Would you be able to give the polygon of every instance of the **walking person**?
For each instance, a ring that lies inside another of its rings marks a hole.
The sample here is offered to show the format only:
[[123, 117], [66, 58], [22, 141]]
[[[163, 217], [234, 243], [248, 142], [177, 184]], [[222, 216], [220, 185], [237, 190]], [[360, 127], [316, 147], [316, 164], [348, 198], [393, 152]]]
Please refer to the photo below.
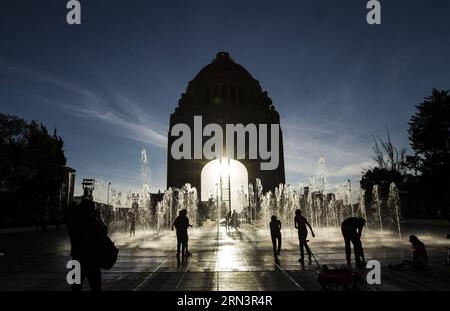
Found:
[[239, 217], [236, 211], [234, 210], [233, 209], [233, 213], [231, 217], [231, 222], [232, 228], [233, 226], [236, 231], [237, 231], [239, 227], [240, 223], [239, 225]]
[[364, 218], [351, 217], [344, 220], [341, 225], [341, 229], [342, 233], [345, 243], [345, 250], [347, 265], [351, 266], [351, 244], [353, 244], [355, 259], [356, 266], [359, 266], [365, 264], [365, 260], [363, 248], [361, 240], [362, 232], [364, 226], [366, 222]]
[[229, 212], [227, 212], [225, 220], [226, 227], [226, 231], [230, 231], [230, 228], [232, 224], [232, 214], [230, 210]]
[[308, 245], [308, 239], [307, 241], [308, 232], [307, 228], [308, 226], [314, 239], [315, 235], [311, 226], [307, 220], [302, 214], [300, 208], [295, 211], [294, 223], [295, 227], [298, 231], [298, 235], [300, 252], [300, 257], [298, 261], [304, 266], [304, 250], [305, 248], [308, 255], [308, 261], [311, 266], [312, 263], [312, 253]]
[[134, 213], [130, 211], [128, 215], [129, 216], [130, 230], [130, 236], [135, 236], [135, 232], [136, 220]]
[[179, 259], [180, 255], [180, 251], [181, 249], [181, 254], [183, 258], [187, 256], [190, 256], [191, 254], [188, 250], [188, 228], [193, 226], [189, 224], [189, 220], [187, 216], [187, 211], [188, 210], [184, 209], [179, 211], [179, 214], [172, 225], [172, 231], [174, 227], [176, 228], [177, 244], [177, 256]]
[[274, 255], [275, 259], [279, 255], [280, 255], [282, 241], [281, 230], [281, 223], [274, 214], [271, 218], [271, 222], [269, 224], [272, 243]]
[[101, 263], [99, 259], [103, 255], [98, 253], [103, 250], [104, 241], [107, 235], [107, 228], [96, 211], [94, 202], [86, 199], [83, 199], [78, 208], [78, 211], [72, 214], [68, 222], [68, 228], [71, 247], [71, 254], [72, 258], [80, 263], [81, 269], [81, 284], [75, 284], [71, 286], [72, 291], [81, 291], [84, 279], [87, 278], [92, 291], [101, 291], [102, 284], [101, 271]]

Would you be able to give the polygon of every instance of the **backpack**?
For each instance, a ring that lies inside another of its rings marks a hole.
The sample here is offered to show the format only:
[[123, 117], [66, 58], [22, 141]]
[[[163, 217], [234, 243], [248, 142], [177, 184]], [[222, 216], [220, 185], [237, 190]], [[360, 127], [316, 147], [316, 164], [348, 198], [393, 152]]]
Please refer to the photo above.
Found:
[[116, 247], [115, 245], [107, 235], [105, 235], [103, 239], [99, 256], [99, 260], [100, 268], [108, 270], [112, 268], [116, 262], [118, 257], [118, 253], [119, 251]]

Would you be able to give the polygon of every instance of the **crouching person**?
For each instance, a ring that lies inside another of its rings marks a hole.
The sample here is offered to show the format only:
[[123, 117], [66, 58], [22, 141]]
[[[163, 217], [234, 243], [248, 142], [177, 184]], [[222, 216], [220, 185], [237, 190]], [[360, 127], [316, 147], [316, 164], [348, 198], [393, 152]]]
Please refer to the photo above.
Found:
[[412, 260], [403, 260], [400, 264], [394, 265], [389, 265], [390, 268], [395, 271], [399, 271], [403, 270], [407, 268], [411, 268], [423, 270], [427, 267], [428, 261], [428, 257], [427, 253], [426, 248], [423, 242], [419, 240], [417, 236], [412, 235], [408, 238], [411, 244]]

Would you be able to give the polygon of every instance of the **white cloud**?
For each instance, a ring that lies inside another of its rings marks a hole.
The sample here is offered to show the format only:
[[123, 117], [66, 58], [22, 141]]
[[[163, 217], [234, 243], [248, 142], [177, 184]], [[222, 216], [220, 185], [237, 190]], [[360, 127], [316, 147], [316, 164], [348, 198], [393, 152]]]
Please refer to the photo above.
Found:
[[344, 182], [349, 178], [360, 177], [362, 170], [374, 165], [370, 158], [371, 152], [371, 140], [367, 141], [366, 137], [354, 132], [351, 127], [346, 127], [345, 124], [337, 124], [336, 122], [324, 121], [322, 124], [312, 123], [307, 120], [296, 119], [291, 121], [287, 121], [283, 127], [284, 137], [285, 167], [288, 179], [294, 180], [295, 176], [304, 180], [309, 177], [317, 176], [319, 172], [319, 159], [322, 154], [325, 158], [325, 174], [328, 178], [337, 182], [341, 178]]
[[23, 79], [42, 82], [56, 87], [71, 94], [63, 99], [59, 98], [52, 98], [46, 95], [38, 97], [59, 106], [69, 112], [81, 117], [100, 121], [112, 125], [111, 129], [118, 134], [137, 141], [153, 145], [160, 148], [167, 148], [167, 127], [141, 109], [140, 103], [133, 100], [120, 93], [113, 91], [107, 91], [103, 93], [95, 92], [79, 85], [41, 73], [41, 72], [3, 61], [0, 58], [0, 67], [6, 71]]
[[[112, 129], [128, 138], [138, 141], [151, 144], [160, 148], [167, 148], [167, 137], [163, 133], [167, 132], [162, 124], [158, 121], [152, 118], [146, 113], [140, 109], [139, 104], [128, 99], [122, 96], [114, 96], [109, 101], [97, 95], [93, 94], [84, 98], [81, 106], [67, 106], [73, 113], [86, 118], [96, 119], [109, 124], [113, 126]], [[120, 108], [113, 107], [117, 104]]]
[[354, 176], [358, 176], [362, 175], [362, 172], [367, 169], [371, 167], [375, 166], [375, 164], [372, 160], [368, 160], [363, 162], [351, 164], [342, 167], [330, 173], [329, 176], [337, 177]]

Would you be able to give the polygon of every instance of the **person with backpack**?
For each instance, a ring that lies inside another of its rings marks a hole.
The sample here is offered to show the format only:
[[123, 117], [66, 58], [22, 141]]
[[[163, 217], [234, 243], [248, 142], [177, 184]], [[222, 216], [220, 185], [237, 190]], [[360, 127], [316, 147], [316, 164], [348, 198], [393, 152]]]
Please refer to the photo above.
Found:
[[100, 214], [96, 211], [94, 202], [87, 199], [83, 199], [77, 210], [72, 213], [68, 220], [68, 228], [71, 247], [71, 255], [73, 260], [77, 260], [80, 264], [81, 268], [81, 284], [74, 284], [70, 286], [73, 291], [81, 291], [84, 280], [87, 279], [92, 291], [101, 291], [102, 285], [101, 268], [110, 269], [117, 259], [118, 250], [107, 236], [107, 228], [101, 219]]

